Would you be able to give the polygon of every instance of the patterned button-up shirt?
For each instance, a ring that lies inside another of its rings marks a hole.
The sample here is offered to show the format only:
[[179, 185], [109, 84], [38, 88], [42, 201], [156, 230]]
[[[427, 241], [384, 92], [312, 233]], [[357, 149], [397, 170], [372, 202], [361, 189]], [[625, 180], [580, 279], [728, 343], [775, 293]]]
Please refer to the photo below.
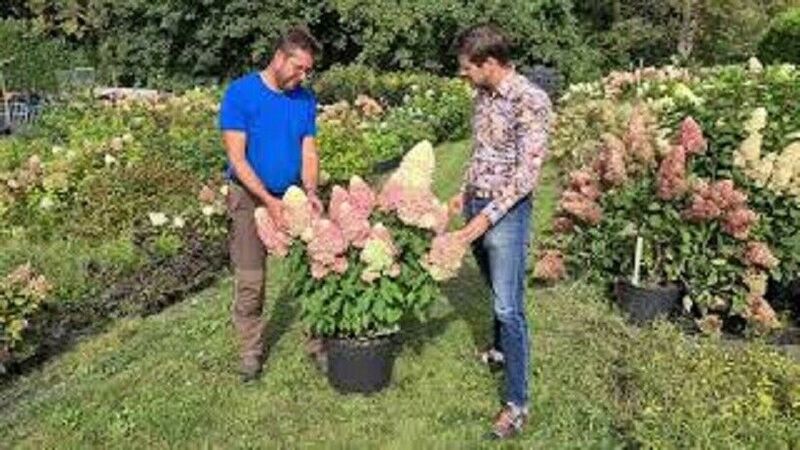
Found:
[[495, 90], [480, 89], [475, 99], [473, 123], [473, 152], [461, 192], [491, 198], [490, 202], [481, 212], [495, 225], [512, 206], [534, 190], [547, 148], [551, 109], [551, 103], [546, 93], [515, 71], [504, 78]]

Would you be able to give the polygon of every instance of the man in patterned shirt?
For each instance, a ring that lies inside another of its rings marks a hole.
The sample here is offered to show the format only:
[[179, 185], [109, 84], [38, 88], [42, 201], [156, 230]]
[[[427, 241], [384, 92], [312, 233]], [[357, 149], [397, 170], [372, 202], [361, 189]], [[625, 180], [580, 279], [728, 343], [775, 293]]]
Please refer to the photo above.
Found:
[[491, 287], [494, 318], [494, 344], [483, 356], [483, 361], [503, 364], [505, 379], [504, 406], [495, 418], [490, 437], [506, 438], [520, 431], [528, 416], [529, 339], [525, 307], [525, 279], [532, 207], [532, 196], [547, 148], [551, 104], [547, 94], [516, 72], [510, 61], [510, 45], [499, 29], [488, 24], [467, 29], [456, 39], [455, 48], [458, 55], [459, 75], [469, 81], [477, 90], [472, 127], [473, 151], [461, 190], [450, 202], [451, 212], [463, 211], [468, 224], [455, 234], [465, 243], [470, 243], [481, 271]]

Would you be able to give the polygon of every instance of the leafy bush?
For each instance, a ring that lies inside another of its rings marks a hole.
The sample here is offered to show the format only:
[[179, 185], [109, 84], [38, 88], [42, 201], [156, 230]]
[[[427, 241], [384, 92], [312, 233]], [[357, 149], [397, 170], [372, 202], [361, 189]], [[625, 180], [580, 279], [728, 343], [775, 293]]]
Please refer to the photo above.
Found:
[[436, 76], [430, 73], [406, 71], [398, 72], [381, 72], [367, 66], [359, 64], [350, 65], [335, 65], [321, 74], [313, 84], [314, 91], [320, 103], [331, 103], [344, 100], [353, 103], [359, 95], [365, 95], [378, 100], [389, 106], [400, 106], [406, 97], [429, 90], [439, 90], [447, 83], [449, 79]]
[[24, 265], [17, 268], [0, 279], [0, 373], [2, 373], [3, 365], [10, 360], [12, 351], [19, 351], [23, 338], [23, 334], [28, 327], [29, 321], [39, 309], [50, 291], [51, 287], [43, 276], [35, 274], [30, 265]]
[[759, 56], [767, 62], [783, 62], [800, 64], [800, 8], [795, 8], [775, 18], [764, 35], [759, 44]]
[[582, 37], [570, 0], [515, 0], [502, 2], [409, 0], [367, 3], [350, 0], [298, 1], [287, 3], [213, 0], [200, 3], [172, 2], [155, 6], [146, 0], [126, 0], [114, 3], [73, 0], [44, 0], [27, 3], [29, 13], [47, 34], [76, 41], [94, 53], [99, 66], [123, 84], [159, 87], [178, 87], [200, 82], [208, 84], [232, 78], [262, 64], [271, 53], [272, 43], [283, 28], [304, 21], [321, 40], [325, 48], [319, 67], [326, 68], [335, 63], [361, 63], [384, 70], [419, 69], [452, 75], [456, 63], [449, 46], [455, 36], [464, 26], [489, 20], [502, 24], [519, 44], [517, 58], [523, 64], [545, 63], [556, 67], [570, 79], [584, 77], [597, 71], [595, 51]]
[[85, 55], [73, 49], [62, 40], [49, 38], [36, 33], [32, 22], [22, 20], [0, 19], [0, 40], [3, 44], [0, 48], [0, 69], [6, 80], [7, 88], [12, 91], [56, 92], [59, 88], [57, 74], [58, 70], [71, 68], [86, 65], [88, 61]]
[[[399, 97], [407, 81], [410, 94], [404, 94], [398, 106], [384, 108], [368, 97], [357, 96], [352, 106], [347, 100], [324, 106], [319, 118], [319, 144], [322, 169], [328, 173], [332, 181], [339, 182], [348, 180], [353, 173], [368, 177], [378, 163], [400, 158], [405, 150], [417, 142], [424, 140], [440, 142], [465, 138], [469, 130], [469, 115], [471, 111], [471, 98], [468, 86], [460, 80], [429, 78], [438, 85], [423, 91], [413, 83], [418, 75], [391, 74], [394, 81], [383, 86], [385, 95]], [[355, 105], [360, 101], [374, 109], [376, 113], [359, 112], [365, 107]]]
[[[628, 69], [641, 65], [656, 66], [668, 64], [678, 52], [680, 41], [691, 42], [690, 62], [703, 65], [730, 64], [745, 60], [756, 53], [759, 41], [772, 18], [799, 3], [795, 0], [763, 0], [756, 2], [745, 0], [700, 0], [689, 2], [681, 0], [621, 0], [597, 2], [575, 2], [575, 15], [588, 27], [587, 36], [598, 50], [598, 58], [592, 61], [604, 73], [610, 70]], [[685, 26], [684, 15], [688, 8], [693, 26], [688, 30]]]
[[[247, 0], [192, 2], [169, 2], [156, 5], [146, 0], [127, 0], [115, 2], [85, 2], [81, 0], [45, 0], [27, 3], [30, 13], [47, 34], [66, 38], [79, 43], [92, 52], [97, 64], [114, 82], [128, 86], [141, 85], [174, 89], [201, 84], [215, 84], [221, 80], [233, 78], [261, 64], [271, 52], [274, 41], [282, 30], [298, 21], [319, 24], [328, 8], [325, 3], [305, 0], [287, 3], [255, 2]], [[325, 33], [319, 33], [321, 37], [338, 41], [342, 33], [329, 30]], [[333, 47], [332, 42], [327, 40], [328, 47]]]
[[[108, 103], [83, 98], [48, 109], [40, 121], [24, 133], [0, 140], [0, 274], [29, 261], [41, 270], [53, 287], [45, 308], [26, 311], [31, 327], [22, 344], [35, 350], [41, 339], [60, 329], [103, 323], [108, 314], [121, 313], [123, 300], [115, 299], [113, 304], [102, 304], [102, 293], [153, 263], [159, 268], [149, 274], [169, 280], [192, 275], [192, 270], [206, 270], [208, 255], [220, 258], [215, 246], [225, 231], [221, 170], [224, 157], [214, 119], [219, 91], [191, 91], [181, 95], [151, 101], [125, 100]], [[167, 286], [150, 286], [147, 277], [139, 277], [133, 282], [148, 295], [137, 297], [123, 289], [131, 299], [157, 297], [164, 289], [181, 290]], [[157, 305], [128, 305], [126, 311], [140, 311]], [[189, 267], [171, 267], [172, 261]], [[180, 281], [192, 285], [190, 278]], [[143, 233], [156, 236], [144, 239]]]
[[153, 104], [133, 101], [108, 106], [95, 101], [78, 101], [48, 112], [32, 133], [0, 142], [0, 148], [9, 150], [0, 165], [5, 171], [0, 173], [0, 223], [25, 228], [28, 235], [44, 241], [59, 235], [100, 239], [108, 238], [132, 226], [136, 218], [144, 217], [156, 207], [179, 211], [196, 202], [195, 195], [205, 181], [219, 177], [224, 156], [214, 124], [216, 93], [190, 93]]

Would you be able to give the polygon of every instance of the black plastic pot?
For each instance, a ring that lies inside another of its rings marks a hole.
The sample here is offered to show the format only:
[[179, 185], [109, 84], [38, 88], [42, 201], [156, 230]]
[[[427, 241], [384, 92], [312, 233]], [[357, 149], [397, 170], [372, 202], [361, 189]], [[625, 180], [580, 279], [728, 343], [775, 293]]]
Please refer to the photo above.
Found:
[[332, 386], [341, 393], [360, 393], [367, 394], [377, 392], [387, 387], [391, 380], [395, 356], [395, 334], [383, 337], [367, 339], [341, 339], [333, 338], [327, 340], [328, 356], [328, 365], [327, 376]]
[[682, 285], [675, 283], [653, 286], [635, 286], [627, 280], [618, 280], [614, 287], [614, 292], [620, 306], [628, 315], [630, 320], [635, 324], [642, 325], [649, 323], [659, 318], [665, 318], [676, 314], [680, 311], [682, 298], [685, 293], [685, 289]]

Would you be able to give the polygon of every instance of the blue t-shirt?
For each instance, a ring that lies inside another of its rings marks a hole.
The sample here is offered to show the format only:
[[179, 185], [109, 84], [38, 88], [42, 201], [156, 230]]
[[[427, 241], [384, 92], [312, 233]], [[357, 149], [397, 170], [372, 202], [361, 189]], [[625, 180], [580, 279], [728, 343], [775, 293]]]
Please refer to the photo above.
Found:
[[[275, 91], [265, 84], [258, 71], [232, 81], [225, 94], [220, 107], [219, 120], [220, 129], [224, 131], [243, 131], [246, 135], [246, 158], [249, 163], [268, 191], [274, 195], [282, 195], [291, 185], [300, 183], [302, 166], [302, 139], [316, 135], [316, 101], [314, 95], [308, 90], [300, 87], [284, 92]], [[236, 177], [229, 161], [226, 173], [230, 177]]]

